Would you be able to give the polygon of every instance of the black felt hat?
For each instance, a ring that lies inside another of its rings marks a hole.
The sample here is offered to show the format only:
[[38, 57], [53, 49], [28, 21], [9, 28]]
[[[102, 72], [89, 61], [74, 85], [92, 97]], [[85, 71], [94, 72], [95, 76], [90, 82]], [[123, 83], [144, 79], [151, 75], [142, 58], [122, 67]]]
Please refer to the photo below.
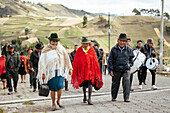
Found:
[[127, 37], [125, 33], [121, 33], [119, 36], [118, 40], [123, 40], [127, 41]]
[[34, 47], [37, 49], [41, 50], [43, 48], [41, 44], [39, 43]]
[[82, 39], [81, 43], [90, 43], [92, 41], [88, 40], [88, 37], [84, 37], [86, 36], [82, 37]]
[[57, 33], [52, 33], [48, 39], [51, 41], [57, 41], [57, 42], [61, 40], [59, 39]]

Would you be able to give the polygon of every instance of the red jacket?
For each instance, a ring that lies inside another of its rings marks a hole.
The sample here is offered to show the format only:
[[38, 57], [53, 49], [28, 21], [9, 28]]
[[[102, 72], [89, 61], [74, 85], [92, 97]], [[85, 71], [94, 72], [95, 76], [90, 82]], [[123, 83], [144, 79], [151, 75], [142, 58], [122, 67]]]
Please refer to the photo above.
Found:
[[74, 88], [78, 89], [80, 84], [84, 81], [86, 80], [91, 81], [94, 86], [95, 80], [95, 76], [98, 80], [99, 78], [100, 84], [100, 89], [103, 85], [102, 77], [98, 61], [94, 48], [91, 45], [90, 48], [87, 53], [87, 54], [83, 51], [82, 46], [81, 47], [80, 46], [76, 52], [73, 63], [73, 70], [71, 83], [72, 83]]
[[0, 57], [0, 77], [2, 73], [6, 73], [5, 66], [6, 58]]

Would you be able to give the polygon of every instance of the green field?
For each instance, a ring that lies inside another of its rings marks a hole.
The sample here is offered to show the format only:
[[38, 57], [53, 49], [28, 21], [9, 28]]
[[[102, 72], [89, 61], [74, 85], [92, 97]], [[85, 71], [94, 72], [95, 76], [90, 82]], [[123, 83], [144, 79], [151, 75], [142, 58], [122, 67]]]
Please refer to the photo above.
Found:
[[70, 28], [70, 29], [65, 31], [64, 34], [64, 36], [65, 38], [72, 37], [84, 36], [84, 34], [77, 28]]
[[[101, 29], [101, 25], [97, 23], [98, 21], [98, 17], [95, 18], [87, 23], [87, 27], [85, 28], [82, 27], [82, 23], [78, 24], [75, 26], [59, 26], [66, 20], [61, 18], [57, 18], [52, 20], [41, 17], [26, 17], [22, 16], [24, 17], [12, 17], [7, 20], [4, 24], [0, 26], [0, 40], [4, 39], [10, 41], [10, 40], [18, 38], [20, 36], [25, 36], [25, 34], [24, 30], [27, 26], [31, 28], [30, 30], [30, 34], [28, 34], [32, 37], [36, 37], [42, 42], [45, 44], [48, 44], [48, 39], [47, 39], [50, 35], [52, 33], [58, 33], [59, 37], [60, 39], [61, 37], [61, 42], [64, 46], [68, 48], [72, 48], [75, 44], [81, 45], [80, 41], [82, 36], [88, 36], [90, 40], [94, 39], [95, 40], [100, 44], [100, 48], [102, 48], [106, 50], [108, 49], [108, 35], [107, 28], [103, 27]], [[160, 20], [159, 18], [143, 16], [123, 16], [119, 17], [115, 17], [111, 18], [111, 27], [112, 25], [111, 34], [111, 38], [110, 45], [111, 49], [117, 42], [117, 39], [120, 33], [126, 33], [128, 38], [131, 38], [132, 42], [130, 43], [133, 49], [136, 45], [137, 40], [141, 40], [145, 43], [148, 38], [153, 38], [154, 42], [154, 47], [158, 47], [158, 41], [159, 37], [155, 34], [154, 28], [160, 28]], [[164, 56], [170, 56], [169, 49], [170, 48], [165, 46], [165, 49]], [[170, 24], [169, 22], [165, 21], [165, 26]], [[26, 40], [26, 38], [22, 38], [22, 40]], [[168, 36], [166, 36], [166, 39], [168, 39]], [[157, 51], [160, 49], [156, 50]]]

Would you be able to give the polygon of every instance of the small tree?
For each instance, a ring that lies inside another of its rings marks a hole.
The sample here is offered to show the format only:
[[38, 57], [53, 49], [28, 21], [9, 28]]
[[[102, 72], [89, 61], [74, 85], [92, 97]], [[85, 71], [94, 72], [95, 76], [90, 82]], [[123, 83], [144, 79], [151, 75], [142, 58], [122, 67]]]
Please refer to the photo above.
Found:
[[87, 27], [87, 20], [88, 22], [87, 16], [84, 16], [83, 19], [83, 27]]
[[168, 18], [166, 19], [170, 19], [170, 15], [166, 12], [165, 11], [164, 16]]
[[135, 13], [135, 15], [141, 15], [141, 12], [135, 8], [134, 8], [132, 12], [133, 13]]

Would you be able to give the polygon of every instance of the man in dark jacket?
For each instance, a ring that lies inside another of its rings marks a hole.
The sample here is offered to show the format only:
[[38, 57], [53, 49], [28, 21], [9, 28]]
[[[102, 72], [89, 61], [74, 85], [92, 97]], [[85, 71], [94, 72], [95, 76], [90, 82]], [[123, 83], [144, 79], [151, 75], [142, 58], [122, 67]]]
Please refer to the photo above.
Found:
[[[76, 52], [78, 48], [78, 45], [74, 45], [74, 51], [71, 52], [70, 57], [71, 63], [73, 63]], [[65, 79], [65, 91], [69, 91], [68, 86], [68, 81], [69, 80]]]
[[9, 92], [8, 95], [12, 94], [12, 90], [11, 75], [12, 75], [14, 86], [14, 91], [17, 92], [18, 75], [18, 71], [20, 64], [20, 59], [19, 55], [15, 52], [14, 53], [14, 49], [12, 45], [8, 45], [8, 52], [6, 54], [6, 59], [5, 66], [6, 72], [7, 84]]
[[[137, 72], [138, 72], [139, 88], [140, 89], [142, 89], [142, 84], [143, 76], [142, 72], [142, 68], [141, 66]], [[138, 40], [137, 43], [136, 49], [141, 51], [143, 48], [143, 44], [142, 40]]]
[[76, 52], [78, 48], [78, 45], [74, 45], [74, 51], [72, 51], [70, 55], [71, 55], [71, 63], [73, 63], [74, 57]]
[[[146, 60], [152, 57], [155, 58], [156, 57], [155, 50], [153, 46], [153, 39], [148, 39], [146, 44], [145, 44], [143, 48], [141, 48], [141, 51], [144, 55], [145, 53], [146, 59]], [[157, 89], [157, 87], [155, 85], [155, 80], [156, 70], [148, 70], [151, 72], [152, 76], [152, 89]], [[142, 68], [143, 79], [143, 83], [146, 84], [146, 80], [145, 82], [147, 74], [147, 68], [145, 63], [144, 66]]]
[[102, 73], [102, 66], [103, 54], [101, 50], [99, 48], [99, 44], [95, 44], [94, 47], [96, 50], [95, 49], [96, 53], [96, 56], [98, 54], [100, 56], [97, 57], [98, 59], [99, 64], [101, 73]]
[[94, 41], [91, 40], [90, 44], [94, 49], [96, 53], [98, 60], [100, 57], [99, 49], [97, 49], [94, 45]]
[[119, 88], [121, 77], [123, 77], [123, 87], [124, 101], [126, 102], [130, 102], [129, 98], [130, 92], [130, 68], [133, 64], [133, 59], [134, 55], [132, 49], [128, 46], [126, 44], [126, 39], [127, 41], [126, 34], [121, 33], [119, 36], [118, 40], [118, 44], [115, 45], [111, 50], [108, 61], [108, 68], [109, 72], [111, 77], [112, 75], [112, 86], [111, 91], [112, 97], [112, 101], [114, 101], [116, 100]]
[[[37, 81], [36, 83], [37, 80], [38, 66], [39, 59], [41, 54], [42, 46], [39, 42], [35, 47], [37, 49], [35, 50], [31, 53], [29, 62], [30, 64], [31, 71], [33, 72], [32, 77], [33, 91], [34, 93], [36, 91], [37, 85]], [[38, 81], [38, 90], [40, 87], [40, 85]]]

